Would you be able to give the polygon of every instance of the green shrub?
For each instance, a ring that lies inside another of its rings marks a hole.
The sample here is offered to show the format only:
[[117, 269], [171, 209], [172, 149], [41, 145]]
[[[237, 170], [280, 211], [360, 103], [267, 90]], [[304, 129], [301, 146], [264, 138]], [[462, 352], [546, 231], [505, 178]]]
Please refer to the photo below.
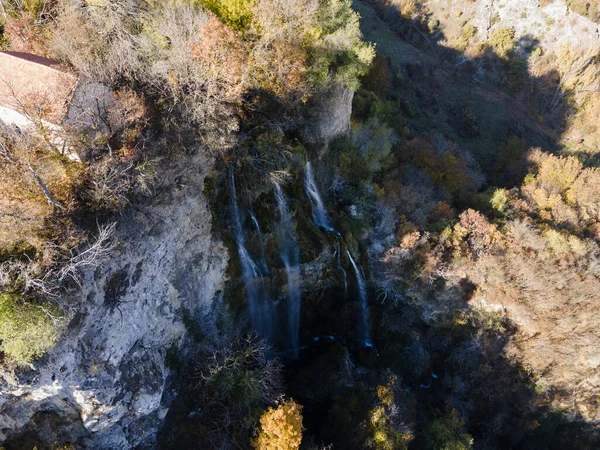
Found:
[[23, 10], [32, 15], [32, 16], [36, 16], [42, 12], [46, 9], [46, 13], [48, 8], [47, 6], [48, 2], [44, 0], [23, 0]]
[[490, 201], [492, 208], [500, 213], [503, 213], [506, 205], [508, 201], [508, 191], [505, 189], [496, 189], [491, 198]]
[[440, 22], [438, 19], [433, 18], [429, 20], [427, 24], [429, 32], [432, 33], [436, 31], [439, 28]]
[[350, 0], [326, 0], [320, 2], [320, 6], [316, 16], [317, 20], [312, 31], [307, 38], [306, 45], [310, 48], [311, 62], [311, 78], [314, 85], [330, 84], [330, 68], [334, 66], [336, 81], [345, 84], [355, 91], [359, 85], [358, 78], [367, 73], [375, 56], [375, 51], [372, 45], [363, 42], [360, 27], [360, 16], [352, 9]]
[[377, 119], [373, 118], [364, 123], [358, 123], [353, 127], [352, 138], [352, 143], [359, 151], [368, 169], [373, 172], [380, 170], [386, 159], [390, 154], [393, 145], [397, 142], [397, 138], [391, 129]]
[[201, 0], [200, 4], [205, 8], [217, 15], [221, 21], [237, 31], [243, 31], [247, 29], [251, 22], [252, 18], [252, 9], [255, 3], [255, 0]]
[[63, 321], [59, 308], [48, 305], [43, 306], [32, 303], [26, 302], [14, 294], [5, 293], [0, 295], [0, 349], [8, 359], [19, 364], [26, 364], [41, 356], [51, 347], [55, 344], [59, 336], [61, 325]]
[[424, 448], [428, 450], [468, 450], [472, 449], [473, 437], [464, 430], [464, 424], [454, 409], [451, 412], [442, 417], [435, 420], [424, 433]]
[[476, 31], [477, 31], [475, 26], [471, 24], [467, 24], [463, 29], [461, 36], [464, 41], [468, 41], [469, 40], [475, 35]]
[[514, 48], [516, 44], [515, 35], [515, 29], [511, 27], [509, 28], [502, 28], [496, 29], [493, 33], [490, 38], [490, 45], [495, 49], [502, 55], [505, 56], [509, 54]]

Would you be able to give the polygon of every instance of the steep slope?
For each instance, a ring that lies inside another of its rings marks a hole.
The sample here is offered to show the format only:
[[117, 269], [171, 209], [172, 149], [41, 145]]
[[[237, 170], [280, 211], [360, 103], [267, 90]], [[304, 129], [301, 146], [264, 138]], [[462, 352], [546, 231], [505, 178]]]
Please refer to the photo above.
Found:
[[50, 445], [55, 441], [78, 441], [92, 448], [131, 448], [142, 443], [152, 443], [158, 425], [169, 407], [168, 380], [170, 370], [165, 363], [167, 349], [182, 345], [187, 335], [184, 319], [185, 311], [192, 315], [210, 306], [223, 288], [228, 257], [224, 248], [213, 236], [210, 211], [203, 193], [204, 178], [212, 165], [211, 159], [199, 154], [164, 169], [164, 183], [151, 201], [137, 206], [120, 220], [114, 237], [116, 247], [98, 267], [86, 271], [78, 301], [83, 307], [72, 320], [67, 333], [56, 347], [16, 379], [5, 378], [2, 387], [0, 422], [0, 441]]

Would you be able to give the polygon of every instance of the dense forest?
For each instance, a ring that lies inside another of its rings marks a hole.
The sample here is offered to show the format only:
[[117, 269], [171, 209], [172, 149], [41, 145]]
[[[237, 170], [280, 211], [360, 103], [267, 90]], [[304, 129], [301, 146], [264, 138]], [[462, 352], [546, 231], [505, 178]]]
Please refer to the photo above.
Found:
[[[0, 243], [0, 450], [144, 449], [358, 449], [393, 450], [600, 449], [600, 124], [600, 3], [590, 0], [173, 0], [0, 0]], [[6, 65], [15, 58], [34, 74], [16, 73]], [[18, 126], [5, 120], [13, 110], [25, 121]]]

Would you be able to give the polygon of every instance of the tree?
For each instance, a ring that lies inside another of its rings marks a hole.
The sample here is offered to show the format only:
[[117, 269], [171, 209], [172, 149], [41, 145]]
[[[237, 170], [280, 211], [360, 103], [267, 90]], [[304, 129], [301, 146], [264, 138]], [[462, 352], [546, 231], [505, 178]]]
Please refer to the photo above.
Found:
[[453, 410], [444, 416], [437, 419], [429, 426], [425, 433], [425, 444], [424, 448], [427, 450], [468, 450], [472, 449], [473, 437], [464, 430], [464, 424], [456, 411]]
[[257, 439], [253, 444], [254, 448], [258, 450], [297, 450], [300, 446], [302, 439], [302, 406], [297, 403], [293, 400], [289, 400], [274, 408], [270, 407], [260, 418], [261, 428]]
[[4, 292], [0, 297], [0, 349], [10, 361], [20, 364], [26, 364], [40, 356], [57, 341], [63, 321], [59, 308], [47, 305], [44, 306], [24, 301], [16, 295]]
[[252, 19], [252, 8], [256, 0], [201, 0], [200, 2], [202, 6], [216, 14], [222, 22], [237, 31], [244, 31], [249, 26]]

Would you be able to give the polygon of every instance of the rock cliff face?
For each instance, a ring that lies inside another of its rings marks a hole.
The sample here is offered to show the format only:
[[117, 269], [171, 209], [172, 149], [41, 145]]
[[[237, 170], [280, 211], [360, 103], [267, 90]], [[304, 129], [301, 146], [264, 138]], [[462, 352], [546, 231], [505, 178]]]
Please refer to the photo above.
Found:
[[307, 141], [314, 143], [324, 141], [326, 142], [346, 133], [350, 130], [350, 122], [354, 92], [347, 87], [342, 85], [335, 85], [318, 100], [308, 121], [303, 133]]
[[499, 27], [514, 27], [516, 36], [519, 40], [519, 47], [525, 47], [535, 45], [541, 46], [545, 49], [558, 52], [567, 47], [583, 51], [596, 49], [600, 40], [600, 34], [596, 23], [576, 13], [570, 9], [565, 0], [558, 0], [542, 2], [538, 0], [524, 0], [503, 2], [495, 0], [486, 0], [474, 2], [467, 0], [443, 0], [438, 2], [427, 3], [430, 12], [442, 22], [442, 31], [447, 39], [459, 36], [465, 23], [471, 23], [478, 31], [480, 39], [488, 39], [492, 31]]
[[152, 442], [158, 426], [167, 413], [169, 393], [166, 381], [170, 372], [165, 363], [166, 349], [182, 343], [186, 335], [183, 318], [185, 310], [193, 311], [211, 303], [222, 288], [228, 256], [225, 248], [213, 238], [209, 206], [202, 193], [205, 176], [213, 162], [199, 154], [182, 166], [167, 169], [167, 179], [174, 180], [148, 205], [133, 207], [119, 223], [116, 235], [117, 247], [99, 268], [86, 272], [82, 290], [77, 294], [79, 307], [60, 343], [31, 370], [15, 379], [5, 374], [0, 399], [0, 444], [19, 438], [20, 442], [47, 443], [68, 440], [96, 449], [124, 449]]

